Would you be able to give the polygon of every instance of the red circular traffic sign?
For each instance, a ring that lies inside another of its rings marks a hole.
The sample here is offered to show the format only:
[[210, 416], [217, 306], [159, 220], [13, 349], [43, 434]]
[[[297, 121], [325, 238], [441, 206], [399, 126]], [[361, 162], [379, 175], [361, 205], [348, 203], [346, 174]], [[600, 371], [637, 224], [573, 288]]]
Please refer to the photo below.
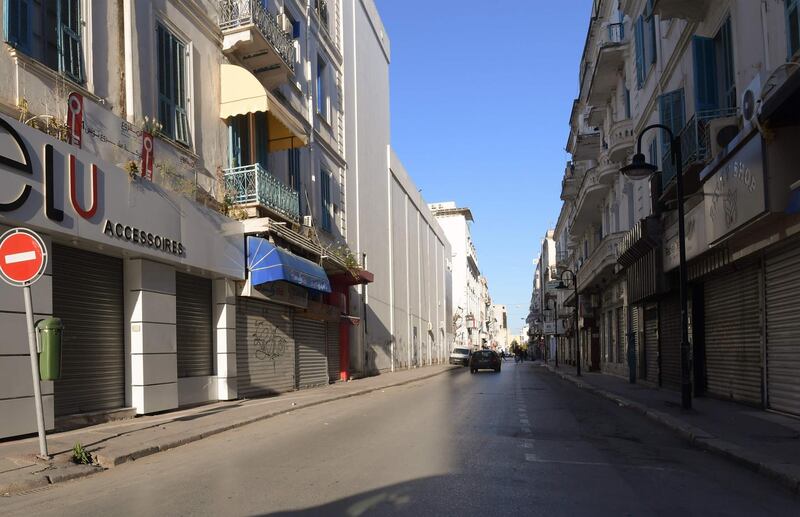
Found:
[[22, 228], [14, 228], [4, 233], [0, 238], [0, 276], [8, 283], [15, 286], [25, 286], [33, 283], [40, 278], [46, 268], [47, 260], [46, 246], [40, 236], [29, 230]]

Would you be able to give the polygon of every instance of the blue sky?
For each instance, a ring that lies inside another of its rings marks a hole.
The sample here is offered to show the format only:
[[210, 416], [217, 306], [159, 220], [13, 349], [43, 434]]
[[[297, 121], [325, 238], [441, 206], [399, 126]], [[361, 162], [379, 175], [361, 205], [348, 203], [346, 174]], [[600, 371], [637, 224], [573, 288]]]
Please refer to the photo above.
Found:
[[481, 270], [488, 279], [493, 302], [509, 305], [509, 328], [517, 334], [529, 309], [534, 261], [544, 231], [555, 224], [560, 208], [560, 183], [567, 157], [564, 149], [568, 135], [568, 121], [572, 103], [576, 95], [578, 71], [592, 0], [500, 0], [490, 3], [471, 0], [375, 0], [392, 43], [391, 82], [392, 144], [428, 202], [452, 200], [471, 208], [476, 221], [471, 228]]

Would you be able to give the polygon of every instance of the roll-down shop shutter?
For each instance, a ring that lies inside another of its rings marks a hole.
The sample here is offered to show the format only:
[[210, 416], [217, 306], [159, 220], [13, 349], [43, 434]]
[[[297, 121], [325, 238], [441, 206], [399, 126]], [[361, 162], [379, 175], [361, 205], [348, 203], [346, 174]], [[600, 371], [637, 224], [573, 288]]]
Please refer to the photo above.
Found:
[[298, 383], [300, 388], [304, 388], [328, 384], [328, 367], [326, 353], [326, 326], [325, 322], [301, 318], [294, 318], [294, 336], [297, 352]]
[[295, 350], [290, 309], [284, 306], [243, 297], [237, 299], [237, 320], [236, 337], [238, 387], [239, 395], [245, 397], [272, 395], [290, 391], [295, 388]]
[[62, 346], [61, 378], [54, 383], [54, 411], [56, 416], [115, 409], [125, 406], [125, 374], [123, 280], [123, 265], [120, 259], [54, 244], [53, 249], [53, 315], [61, 319], [64, 326]]
[[659, 366], [658, 351], [658, 311], [656, 306], [645, 308], [644, 315], [644, 349], [646, 368], [646, 380], [655, 384], [658, 383], [659, 374], [658, 370]]
[[[633, 306], [631, 309], [631, 329], [633, 341], [634, 353], [634, 368], [638, 368], [641, 353], [640, 332], [639, 332], [641, 321], [641, 307], [637, 306]], [[639, 377], [639, 372], [636, 372], [636, 377]]]
[[681, 334], [680, 296], [676, 294], [662, 300], [659, 305], [659, 329], [661, 382], [662, 386], [673, 389], [681, 389], [681, 363], [680, 356]]
[[326, 326], [326, 350], [328, 365], [328, 374], [330, 382], [337, 382], [340, 378], [340, 324], [337, 322], [329, 322]]
[[767, 389], [769, 408], [800, 416], [800, 321], [796, 312], [800, 306], [800, 242], [794, 240], [789, 247], [767, 254], [765, 266], [767, 379]]
[[704, 302], [706, 374], [708, 392], [718, 396], [757, 404], [761, 404], [761, 364], [759, 283], [759, 265], [755, 264], [733, 272], [709, 279], [704, 286]]
[[176, 273], [176, 326], [177, 348], [177, 365], [179, 378], [213, 375], [212, 300], [212, 293], [211, 280], [182, 273]]

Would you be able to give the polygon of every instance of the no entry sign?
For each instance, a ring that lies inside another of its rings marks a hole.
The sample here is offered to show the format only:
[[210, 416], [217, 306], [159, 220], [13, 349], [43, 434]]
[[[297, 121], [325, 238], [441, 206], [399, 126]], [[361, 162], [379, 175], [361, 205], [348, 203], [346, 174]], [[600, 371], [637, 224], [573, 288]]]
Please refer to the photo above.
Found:
[[0, 276], [8, 283], [14, 286], [26, 286], [32, 284], [40, 278], [46, 267], [47, 259], [47, 253], [45, 245], [40, 236], [29, 230], [21, 228], [14, 228], [4, 233], [0, 238]]

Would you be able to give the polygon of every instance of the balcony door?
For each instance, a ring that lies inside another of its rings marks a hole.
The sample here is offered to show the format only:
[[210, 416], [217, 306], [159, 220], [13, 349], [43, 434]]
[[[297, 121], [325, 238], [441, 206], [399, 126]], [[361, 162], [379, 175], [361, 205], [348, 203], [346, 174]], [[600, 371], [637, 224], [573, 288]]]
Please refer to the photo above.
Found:
[[262, 166], [265, 170], [269, 170], [268, 158], [269, 154], [269, 132], [266, 112], [257, 112], [231, 117], [228, 122], [229, 136], [229, 158], [231, 167], [238, 167], [257, 164]]

